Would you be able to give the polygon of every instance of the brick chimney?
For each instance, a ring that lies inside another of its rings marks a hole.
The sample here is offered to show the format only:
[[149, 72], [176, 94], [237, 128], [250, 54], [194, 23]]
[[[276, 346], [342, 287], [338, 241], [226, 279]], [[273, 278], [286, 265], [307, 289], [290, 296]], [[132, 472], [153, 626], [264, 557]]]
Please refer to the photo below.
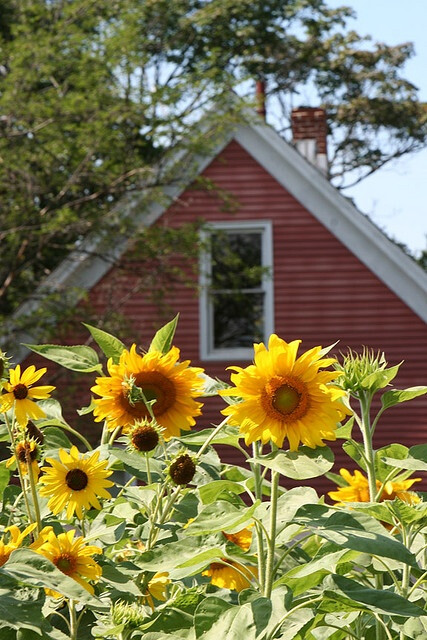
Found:
[[327, 145], [327, 127], [325, 110], [321, 108], [309, 107], [299, 107], [292, 110], [291, 117], [291, 124], [294, 144], [299, 152], [325, 175], [328, 175]]

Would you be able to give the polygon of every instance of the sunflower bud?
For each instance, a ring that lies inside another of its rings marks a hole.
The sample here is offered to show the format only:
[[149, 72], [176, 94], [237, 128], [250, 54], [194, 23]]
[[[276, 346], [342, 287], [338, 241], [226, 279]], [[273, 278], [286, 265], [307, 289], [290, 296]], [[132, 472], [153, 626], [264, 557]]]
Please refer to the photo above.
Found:
[[160, 430], [157, 428], [150, 422], [146, 420], [139, 421], [141, 422], [136, 423], [129, 436], [131, 444], [136, 451], [147, 452], [154, 450], [158, 444], [160, 439]]
[[114, 625], [124, 625], [129, 628], [137, 628], [143, 624], [146, 618], [146, 615], [143, 609], [137, 603], [128, 603], [121, 601], [113, 603], [111, 614], [112, 621]]
[[343, 354], [342, 364], [337, 364], [336, 368], [344, 374], [337, 379], [337, 384], [344, 389], [356, 394], [362, 391], [370, 391], [374, 392], [381, 388], [387, 386], [397, 373], [400, 365], [388, 368], [384, 353], [374, 351], [365, 347], [361, 354], [355, 352], [349, 349], [347, 354]]
[[180, 485], [185, 485], [191, 482], [194, 476], [196, 469], [196, 465], [193, 459], [187, 454], [184, 454], [177, 457], [171, 464], [168, 471], [169, 475], [175, 484]]

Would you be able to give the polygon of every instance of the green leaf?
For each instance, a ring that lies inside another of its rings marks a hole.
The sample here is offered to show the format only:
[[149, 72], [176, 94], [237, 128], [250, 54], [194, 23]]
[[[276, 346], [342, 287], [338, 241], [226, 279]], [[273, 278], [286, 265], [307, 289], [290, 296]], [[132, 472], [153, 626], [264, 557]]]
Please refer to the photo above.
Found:
[[7, 563], [0, 568], [0, 574], [4, 574], [13, 578], [24, 584], [40, 588], [44, 587], [52, 589], [59, 592], [65, 596], [71, 598], [96, 608], [100, 608], [101, 604], [99, 600], [93, 596], [77, 582], [70, 577], [61, 572], [55, 565], [41, 555], [29, 549], [22, 548], [13, 551]]
[[[336, 512], [329, 515], [329, 510], [319, 505], [314, 510], [312, 505], [308, 507], [302, 507], [297, 513], [294, 519], [296, 523], [302, 524], [320, 536], [341, 547], [384, 558], [391, 558], [415, 567], [417, 563], [414, 555], [398, 540], [390, 535], [376, 532], [381, 525], [365, 513], [351, 514], [344, 512]], [[322, 508], [325, 510], [322, 515]]]
[[405, 635], [405, 638], [409, 638], [415, 640], [425, 640], [427, 637], [427, 615], [417, 618], [408, 619], [402, 627], [402, 629]]
[[116, 365], [119, 362], [120, 356], [126, 347], [118, 338], [100, 329], [85, 323], [82, 324], [90, 331], [93, 338], [107, 358], [111, 358]]
[[400, 460], [407, 458], [409, 449], [403, 445], [394, 443], [383, 447], [375, 452], [375, 462], [376, 476], [381, 482], [385, 481], [393, 467], [390, 467], [385, 461], [386, 458], [390, 458]]
[[[183, 433], [180, 437], [176, 439], [188, 446], [202, 446], [206, 440], [215, 429], [210, 428], [208, 429], [204, 429], [200, 431], [194, 431]], [[235, 427], [225, 426], [214, 438], [210, 444], [222, 444], [237, 447], [239, 443], [238, 429]]]
[[102, 567], [102, 581], [107, 583], [117, 591], [124, 594], [131, 594], [138, 597], [142, 595], [141, 591], [134, 582], [134, 578], [138, 571], [138, 569], [134, 564], [131, 573], [123, 571], [124, 567], [127, 563], [120, 563], [117, 567], [110, 564], [104, 564]]
[[218, 391], [230, 387], [229, 384], [219, 379], [214, 379], [206, 374], [200, 374], [204, 381], [204, 385], [202, 397], [209, 397], [218, 395]]
[[363, 448], [361, 444], [353, 440], [347, 440], [342, 446], [343, 450], [347, 453], [347, 455], [355, 461], [362, 469], [366, 471], [366, 464], [363, 457]]
[[385, 387], [394, 379], [398, 372], [400, 367], [401, 363], [392, 367], [374, 372], [367, 376], [362, 380], [361, 385], [365, 388], [375, 392], [380, 389]]
[[204, 633], [210, 630], [214, 623], [221, 615], [232, 607], [232, 605], [219, 597], [212, 596], [203, 600], [197, 607], [194, 618], [194, 623], [196, 638], [202, 637]]
[[210, 543], [200, 537], [193, 537], [179, 540], [163, 544], [158, 544], [152, 549], [141, 554], [138, 558], [138, 566], [143, 570], [155, 572], [161, 572], [168, 571], [173, 578], [178, 579], [194, 574], [202, 570], [213, 560], [224, 556], [224, 550], [216, 541], [211, 539]]
[[38, 425], [43, 427], [46, 424], [57, 424], [58, 423], [67, 424], [63, 417], [61, 404], [56, 399], [52, 398], [47, 398], [39, 401], [40, 406], [46, 414], [46, 418], [38, 422]]
[[61, 429], [53, 426], [43, 428], [43, 434], [45, 438], [44, 444], [46, 452], [49, 456], [52, 452], [48, 450], [54, 450], [62, 448], [66, 449], [70, 449], [71, 445], [71, 442]]
[[381, 399], [382, 407], [386, 409], [400, 403], [408, 401], [412, 399], [423, 395], [427, 393], [427, 386], [416, 386], [401, 390], [393, 389], [386, 392], [382, 395]]
[[98, 356], [95, 350], [90, 347], [82, 345], [73, 346], [45, 345], [33, 345], [25, 344], [26, 347], [48, 359], [70, 370], [83, 373], [96, 372], [102, 373], [102, 366], [99, 362]]
[[254, 513], [260, 502], [258, 502], [247, 508], [241, 507], [239, 508], [228, 502], [219, 499], [215, 504], [209, 505], [201, 511], [195, 520], [186, 529], [188, 535], [192, 536], [208, 534], [223, 531], [233, 533], [243, 528], [247, 525], [252, 522]]
[[4, 581], [2, 576], [0, 576], [0, 619], [1, 637], [8, 637], [4, 631], [4, 627], [9, 627], [16, 630], [22, 628], [38, 631], [42, 625], [43, 619], [41, 608], [43, 600], [38, 599], [36, 600], [28, 598], [28, 593], [26, 599], [20, 598], [19, 584], [15, 581]]
[[380, 590], [367, 587], [355, 581], [339, 575], [333, 575], [326, 578], [324, 582], [324, 595], [341, 602], [344, 601], [356, 602], [373, 611], [406, 617], [416, 617], [425, 615], [425, 611], [421, 608], [399, 595], [384, 589]]
[[423, 444], [419, 445], [416, 445], [411, 447], [409, 451], [409, 455], [416, 459], [427, 463], [427, 444]]
[[261, 465], [278, 472], [286, 477], [297, 480], [309, 479], [320, 476], [331, 469], [334, 463], [334, 455], [329, 447], [320, 447], [313, 449], [303, 446], [296, 451], [278, 451], [256, 458], [249, 459], [249, 462], [260, 463]]
[[382, 461], [391, 467], [395, 467], [401, 469], [413, 471], [427, 471], [427, 462], [424, 461], [410, 455], [408, 457], [402, 460], [393, 458], [385, 457]]
[[199, 487], [199, 494], [201, 499], [204, 504], [210, 504], [214, 502], [225, 492], [229, 492], [235, 494], [242, 494], [246, 489], [239, 483], [226, 480], [217, 480]]
[[0, 464], [0, 500], [2, 497], [5, 489], [9, 483], [11, 473], [10, 472], [6, 467], [6, 461], [2, 461]]
[[[145, 455], [137, 452], [116, 448], [109, 448], [109, 453], [124, 464], [125, 467], [131, 474], [147, 482], [147, 461]], [[162, 467], [161, 463], [153, 458], [150, 458], [150, 469], [153, 481], [158, 481], [162, 476]]]
[[160, 329], [156, 333], [151, 343], [149, 348], [149, 352], [156, 351], [165, 354], [171, 349], [178, 321], [179, 315], [178, 313], [174, 319], [165, 325]]
[[[217, 609], [214, 613], [214, 619], [211, 626], [205, 632], [200, 635], [195, 636], [201, 640], [218, 640], [218, 638], [227, 638], [227, 640], [242, 640], [243, 637], [246, 640], [256, 640], [257, 636], [257, 630], [255, 625], [253, 612], [250, 604], [246, 604], [242, 606], [234, 606], [225, 610], [218, 614]], [[199, 608], [196, 611], [196, 616], [200, 615]], [[209, 598], [200, 604], [201, 607]]]
[[345, 423], [345, 424], [338, 427], [336, 431], [336, 435], [337, 439], [351, 439], [352, 431], [354, 424], [355, 419], [352, 415]]
[[313, 619], [315, 615], [314, 611], [308, 608], [304, 608], [299, 610], [293, 611], [292, 610], [287, 613], [285, 618], [280, 626], [278, 627], [280, 635], [275, 635], [275, 638], [280, 638], [280, 640], [292, 640], [298, 637], [296, 634], [306, 626], [309, 621]]

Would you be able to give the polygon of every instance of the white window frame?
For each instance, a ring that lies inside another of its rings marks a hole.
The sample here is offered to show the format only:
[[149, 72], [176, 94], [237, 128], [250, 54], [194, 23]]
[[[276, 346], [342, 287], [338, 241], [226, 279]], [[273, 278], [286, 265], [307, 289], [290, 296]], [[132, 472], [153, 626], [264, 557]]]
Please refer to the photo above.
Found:
[[261, 280], [261, 288], [264, 295], [264, 331], [263, 342], [267, 342], [269, 337], [274, 331], [274, 293], [273, 260], [272, 225], [271, 220], [251, 221], [221, 222], [209, 223], [206, 229], [200, 232], [202, 247], [206, 247], [200, 254], [200, 272], [199, 283], [200, 287], [199, 306], [199, 330], [200, 356], [201, 360], [253, 360], [253, 347], [231, 347], [218, 349], [213, 347], [213, 306], [209, 293], [210, 276], [212, 269], [210, 253], [207, 248], [210, 234], [218, 230], [226, 232], [261, 232], [261, 266], [266, 270]]

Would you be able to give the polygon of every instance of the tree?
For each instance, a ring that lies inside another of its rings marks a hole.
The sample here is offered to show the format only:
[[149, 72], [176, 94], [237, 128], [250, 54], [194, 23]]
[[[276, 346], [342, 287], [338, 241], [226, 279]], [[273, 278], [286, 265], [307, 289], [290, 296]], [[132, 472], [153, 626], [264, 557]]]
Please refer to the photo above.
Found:
[[[171, 151], [204, 151], [213, 139], [205, 133], [226, 126], [238, 113], [239, 101], [230, 101], [231, 88], [244, 100], [253, 104], [253, 81], [264, 78], [276, 125], [287, 136], [290, 108], [309, 94], [314, 105], [322, 104], [327, 109], [333, 150], [331, 176], [337, 186], [349, 174], [351, 182], [379, 168], [390, 159], [424, 146], [426, 138], [426, 115], [415, 88], [400, 75], [413, 49], [407, 44], [392, 47], [371, 42], [344, 28], [350, 9], [329, 9], [325, 0], [110, 0], [5, 0], [0, 10], [0, 199], [1, 205], [0, 318], [6, 318], [71, 249], [78, 247], [82, 239], [103, 229], [112, 244], [119, 236], [136, 232], [130, 219], [119, 216], [115, 204], [127, 194], [148, 185], [154, 193], [172, 177], [165, 169]], [[164, 255], [166, 238], [158, 239], [152, 250]]]

